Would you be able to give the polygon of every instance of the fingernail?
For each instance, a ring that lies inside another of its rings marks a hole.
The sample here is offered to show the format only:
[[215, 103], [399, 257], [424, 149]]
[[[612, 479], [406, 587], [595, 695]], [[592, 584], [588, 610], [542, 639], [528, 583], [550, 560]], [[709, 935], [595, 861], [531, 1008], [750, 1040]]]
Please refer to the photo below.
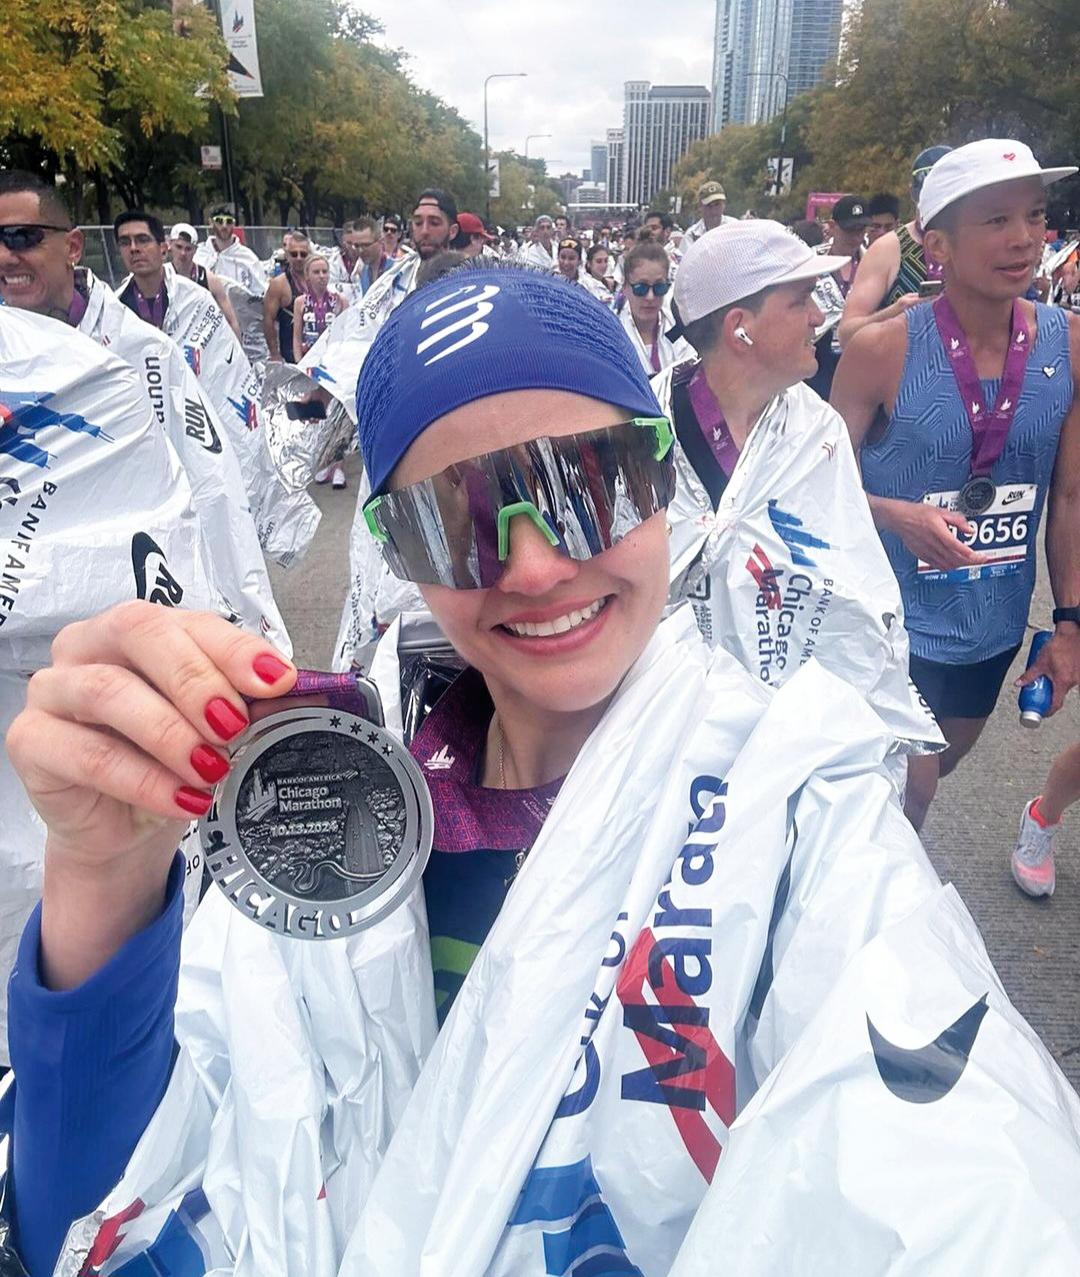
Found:
[[230, 765], [227, 759], [211, 747], [201, 744], [194, 748], [190, 756], [190, 762], [192, 767], [205, 782], [212, 784], [218, 782], [228, 773]]
[[213, 798], [211, 794], [185, 785], [175, 791], [174, 798], [176, 805], [186, 812], [199, 816], [205, 815], [212, 804]]
[[269, 685], [276, 683], [291, 667], [284, 661], [270, 653], [262, 653], [253, 660], [253, 669], [257, 676], [265, 683]]
[[249, 725], [248, 719], [223, 697], [216, 697], [209, 702], [204, 711], [205, 718], [212, 730], [224, 740], [231, 740]]

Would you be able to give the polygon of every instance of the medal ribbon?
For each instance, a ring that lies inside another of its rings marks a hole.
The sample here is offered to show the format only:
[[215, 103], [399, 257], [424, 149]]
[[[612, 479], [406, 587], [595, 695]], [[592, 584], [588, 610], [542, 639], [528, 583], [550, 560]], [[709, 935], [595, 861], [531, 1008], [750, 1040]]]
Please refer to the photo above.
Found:
[[971, 472], [973, 476], [989, 475], [993, 466], [1003, 453], [1023, 384], [1030, 345], [1030, 336], [1018, 301], [1014, 300], [1010, 324], [1010, 335], [1001, 384], [992, 409], [988, 411], [971, 349], [956, 312], [944, 293], [932, 303], [937, 328], [951, 367], [972, 431]]
[[156, 296], [147, 300], [135, 285], [134, 290], [134, 296], [140, 317], [146, 322], [159, 329], [163, 328], [166, 306], [166, 297], [164, 280]]
[[688, 386], [688, 396], [699, 426], [720, 468], [729, 479], [739, 458], [739, 451], [729, 431], [721, 409], [706, 380], [703, 369], [699, 366]]

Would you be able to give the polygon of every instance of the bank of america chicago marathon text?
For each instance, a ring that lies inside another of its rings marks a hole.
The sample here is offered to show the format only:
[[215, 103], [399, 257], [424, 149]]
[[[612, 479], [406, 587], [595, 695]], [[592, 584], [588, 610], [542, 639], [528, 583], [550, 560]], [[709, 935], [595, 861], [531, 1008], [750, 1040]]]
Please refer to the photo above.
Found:
[[[763, 682], [771, 683], [773, 662], [781, 673], [787, 667], [788, 640], [794, 628], [795, 614], [805, 609], [805, 603], [801, 602], [810, 596], [814, 587], [813, 580], [805, 574], [797, 573], [790, 576], [779, 610], [769, 604], [776, 598], [779, 587], [774, 579], [782, 574], [774, 570], [770, 589], [759, 591], [755, 606], [758, 640], [759, 676]], [[808, 632], [803, 640], [800, 655], [800, 664], [805, 663], [813, 654], [823, 622], [833, 599], [833, 578], [823, 578], [821, 592], [808, 623]], [[774, 637], [771, 621], [774, 612], [777, 623]]]
[[50, 497], [56, 493], [58, 485], [43, 481], [40, 492], [26, 512], [20, 524], [21, 531], [11, 538], [9, 543], [12, 548], [8, 553], [0, 574], [0, 628], [13, 612], [27, 565], [26, 560], [32, 548], [32, 540], [41, 521], [38, 511], [44, 512], [48, 506], [45, 497]]

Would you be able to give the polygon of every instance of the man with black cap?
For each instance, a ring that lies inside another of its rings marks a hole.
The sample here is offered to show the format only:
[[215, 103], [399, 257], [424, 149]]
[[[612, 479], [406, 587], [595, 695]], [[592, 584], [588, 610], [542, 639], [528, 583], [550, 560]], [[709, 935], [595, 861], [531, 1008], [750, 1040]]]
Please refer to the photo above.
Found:
[[[861, 327], [898, 316], [921, 300], [934, 286], [933, 281], [940, 281], [940, 269], [932, 262], [928, 262], [922, 248], [922, 231], [919, 218], [899, 226], [896, 232], [883, 235], [874, 242], [862, 262], [858, 282], [853, 286], [838, 332], [840, 346], [844, 347]], [[934, 164], [950, 151], [949, 146], [937, 145], [925, 149], [914, 159], [911, 188], [912, 199], [917, 203], [923, 183]]]
[[874, 530], [843, 420], [804, 383], [815, 373], [815, 333], [823, 317], [813, 298], [818, 279], [846, 267], [847, 258], [818, 254], [779, 222], [740, 219], [704, 235], [688, 252], [674, 281], [675, 309], [698, 358], [665, 370], [652, 380], [659, 402], [676, 429], [677, 488], [670, 507], [672, 595], [689, 599], [706, 640], [726, 648], [768, 686], [783, 684], [812, 655], [858, 686], [899, 737], [935, 749], [943, 744], [930, 716], [920, 708], [907, 683], [907, 648], [898, 588]]
[[1043, 169], [1027, 146], [1012, 139], [987, 139], [958, 148], [936, 162], [920, 192], [919, 215], [926, 252], [944, 271], [944, 292], [934, 302], [858, 332], [839, 363], [832, 400], [848, 424], [876, 524], [901, 588], [912, 647], [911, 674], [950, 742], [947, 754], [913, 760], [909, 778], [907, 813], [918, 828], [939, 782], [972, 749], [998, 699], [1007, 672], [1025, 637], [1036, 572], [1036, 536], [1044, 507], [1048, 508], [1047, 557], [1053, 594], [1055, 634], [1023, 681], [1045, 673], [1053, 680], [1053, 713], [1080, 675], [1080, 318], [1025, 299], [1042, 252], [1046, 218], [1045, 186], [1077, 171], [1075, 167]]
[[723, 186], [718, 181], [707, 181], [698, 189], [697, 196], [700, 218], [685, 232], [681, 247], [682, 255], [685, 256], [691, 246], [708, 231], [726, 223], [736, 220], [726, 215], [726, 196]]
[[859, 196], [845, 195], [835, 204], [827, 230], [827, 238], [817, 251], [848, 258], [846, 264], [831, 274], [821, 277], [815, 291], [815, 301], [825, 317], [819, 327], [816, 351], [819, 369], [807, 383], [824, 399], [828, 399], [835, 370], [840, 354], [837, 329], [862, 256], [865, 233], [870, 224], [865, 201]]

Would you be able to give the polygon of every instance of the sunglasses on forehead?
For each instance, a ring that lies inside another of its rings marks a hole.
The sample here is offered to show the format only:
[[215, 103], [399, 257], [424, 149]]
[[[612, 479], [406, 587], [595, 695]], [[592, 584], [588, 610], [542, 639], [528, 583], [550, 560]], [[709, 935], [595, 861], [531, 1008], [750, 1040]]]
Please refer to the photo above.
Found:
[[365, 520], [391, 572], [402, 580], [457, 589], [489, 588], [499, 580], [510, 556], [511, 522], [523, 515], [553, 548], [578, 562], [603, 553], [670, 503], [676, 476], [671, 455], [674, 436], [668, 419], [641, 417], [603, 429], [556, 437], [542, 437], [454, 464], [426, 480], [372, 497], [363, 508]]
[[24, 251], [39, 246], [48, 233], [67, 233], [70, 228], [56, 226], [48, 224], [14, 224], [0, 227], [0, 244], [9, 251], [14, 252]]
[[576, 251], [580, 252], [581, 245], [577, 240], [570, 238], [561, 240], [558, 247], [561, 249], [573, 249]]

